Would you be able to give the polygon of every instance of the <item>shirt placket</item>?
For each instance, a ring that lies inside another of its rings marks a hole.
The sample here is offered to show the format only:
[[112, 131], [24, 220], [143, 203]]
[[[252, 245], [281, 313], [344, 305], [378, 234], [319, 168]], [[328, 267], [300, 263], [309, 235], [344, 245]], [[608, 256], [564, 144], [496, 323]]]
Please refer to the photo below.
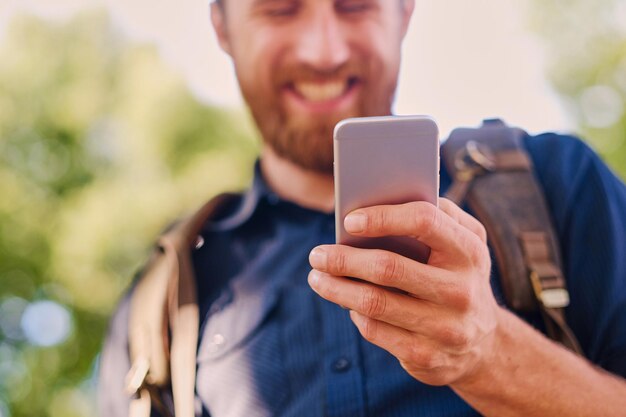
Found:
[[[325, 417], [364, 417], [366, 413], [365, 408], [365, 387], [362, 362], [359, 346], [359, 340], [360, 334], [350, 319], [348, 311], [332, 303], [320, 299], [321, 307], [323, 343], [324, 347], [324, 376], [326, 385]], [[321, 241], [325, 243], [334, 242], [334, 224], [331, 217], [322, 221], [321, 236]]]
[[359, 334], [349, 318], [348, 311], [331, 303], [323, 301], [322, 311], [324, 350], [324, 374], [326, 382], [326, 396], [325, 417], [352, 417], [365, 416], [365, 407], [364, 378], [358, 340]]

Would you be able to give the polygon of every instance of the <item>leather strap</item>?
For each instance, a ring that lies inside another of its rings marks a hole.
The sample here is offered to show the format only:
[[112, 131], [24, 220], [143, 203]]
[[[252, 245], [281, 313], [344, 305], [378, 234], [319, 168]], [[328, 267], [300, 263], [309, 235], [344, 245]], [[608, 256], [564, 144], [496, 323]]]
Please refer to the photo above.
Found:
[[524, 254], [530, 273], [530, 279], [536, 299], [539, 301], [539, 308], [545, 323], [548, 336], [552, 339], [558, 341], [571, 350], [582, 355], [582, 349], [565, 320], [564, 307], [569, 305], [569, 295], [566, 289], [566, 284], [561, 269], [554, 264], [548, 238], [545, 232], [524, 232], [519, 235]]
[[454, 180], [449, 189], [446, 197], [455, 202], [463, 202], [469, 191], [469, 187], [475, 178], [488, 172], [499, 171], [532, 171], [532, 163], [526, 153], [516, 149], [511, 150], [505, 149], [493, 154], [490, 148], [473, 140], [468, 140], [463, 146], [455, 150], [453, 165], [454, 167]]
[[172, 415], [160, 397], [160, 392], [171, 384], [174, 404], [173, 416], [180, 417], [193, 417], [195, 413], [195, 393], [196, 359], [199, 325], [199, 316], [195, 281], [191, 253], [203, 225], [222, 210], [234, 198], [235, 194], [222, 194], [209, 201], [194, 214], [180, 221], [158, 239], [157, 249], [153, 253], [132, 294], [129, 322], [129, 346], [132, 366], [127, 377], [127, 391], [132, 397], [128, 417], [150, 417], [152, 405], [164, 416]]
[[548, 336], [580, 354], [580, 346], [565, 321], [563, 309], [569, 301], [565, 279], [563, 278], [558, 241], [542, 191], [534, 177], [532, 163], [522, 144], [522, 139], [526, 134], [523, 130], [509, 127], [499, 120], [490, 120], [478, 129], [463, 128], [454, 130], [443, 147], [442, 153], [446, 167], [453, 177], [453, 182], [446, 196], [459, 205], [465, 202], [485, 227], [499, 267], [503, 292], [508, 304], [515, 310], [522, 312], [541, 312], [545, 322]]

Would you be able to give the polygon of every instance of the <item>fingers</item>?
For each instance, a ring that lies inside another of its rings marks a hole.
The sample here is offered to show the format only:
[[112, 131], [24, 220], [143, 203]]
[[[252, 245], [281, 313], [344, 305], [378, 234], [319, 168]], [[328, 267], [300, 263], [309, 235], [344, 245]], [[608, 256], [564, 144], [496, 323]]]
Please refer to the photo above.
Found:
[[447, 355], [431, 343], [425, 338], [398, 327], [382, 321], [373, 319], [354, 311], [350, 311], [350, 315], [351, 319], [363, 337], [370, 342], [386, 350], [399, 359], [403, 367], [410, 362], [410, 373], [430, 371], [449, 365], [449, 360]]
[[414, 202], [406, 204], [396, 205], [377, 206], [355, 210], [344, 219], [344, 226], [347, 232], [357, 236], [373, 237], [386, 236], [412, 236], [423, 242], [433, 250], [450, 253], [461, 256], [465, 253], [462, 245], [463, 235], [468, 231], [445, 212], [426, 202]]
[[382, 250], [361, 249], [343, 245], [322, 245], [313, 249], [309, 258], [312, 268], [334, 276], [345, 276], [358, 278], [381, 286], [397, 288], [421, 299], [441, 304], [449, 298], [449, 291], [455, 288], [453, 277], [447, 271], [428, 265], [417, 262], [394, 253]]
[[378, 320], [372, 319], [353, 310], [350, 310], [350, 317], [353, 322], [363, 337], [370, 342], [382, 348], [387, 350], [393, 355], [397, 357], [402, 354], [407, 355], [402, 351], [404, 350], [402, 344], [396, 342], [402, 340], [412, 339], [412, 333], [405, 329]]
[[[443, 200], [441, 209], [427, 202], [414, 202], [398, 205], [375, 206], [356, 210], [348, 215], [343, 222], [347, 231], [356, 236], [374, 237], [383, 236], [408, 236], [416, 238], [431, 248], [431, 255], [429, 264], [448, 265], [474, 263], [485, 263], [488, 257], [488, 253], [485, 242], [486, 238], [485, 233], [481, 230], [482, 226], [449, 201]], [[431, 262], [434, 258], [440, 262]]]
[[449, 316], [433, 304], [422, 301], [408, 295], [397, 293], [384, 288], [342, 277], [333, 276], [313, 270], [309, 276], [309, 282], [314, 291], [327, 300], [368, 317], [409, 331], [422, 333], [433, 337], [440, 336], [434, 333], [436, 328], [438, 332], [440, 327], [436, 326], [443, 318]]
[[463, 210], [457, 205], [448, 199], [446, 198], [439, 198], [439, 208], [445, 212], [460, 224], [475, 234], [485, 243], [487, 242], [487, 235], [484, 226], [475, 218]]

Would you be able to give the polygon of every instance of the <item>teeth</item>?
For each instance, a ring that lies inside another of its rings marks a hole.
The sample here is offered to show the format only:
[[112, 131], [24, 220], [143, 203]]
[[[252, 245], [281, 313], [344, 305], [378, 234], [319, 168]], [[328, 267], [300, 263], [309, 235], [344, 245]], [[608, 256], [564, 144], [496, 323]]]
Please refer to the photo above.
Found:
[[340, 97], [347, 90], [347, 81], [335, 81], [337, 82], [315, 83], [301, 82], [295, 84], [295, 90], [307, 100], [314, 102], [319, 102], [331, 100]]

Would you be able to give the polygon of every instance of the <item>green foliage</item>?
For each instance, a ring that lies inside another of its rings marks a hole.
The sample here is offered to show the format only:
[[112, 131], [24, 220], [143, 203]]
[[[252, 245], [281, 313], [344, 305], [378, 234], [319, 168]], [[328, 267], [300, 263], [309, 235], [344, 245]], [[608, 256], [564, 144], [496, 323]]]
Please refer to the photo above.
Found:
[[[247, 116], [209, 107], [198, 102], [185, 87], [183, 82], [160, 61], [154, 47], [130, 44], [116, 31], [105, 13], [88, 13], [60, 26], [24, 15], [12, 22], [0, 54], [0, 416], [6, 403], [10, 416], [86, 416], [95, 414], [91, 380], [109, 314], [158, 233], [165, 224], [221, 190], [243, 188], [251, 175], [250, 166], [258, 150]], [[37, 300], [53, 300], [69, 312], [70, 322], [69, 333], [58, 342], [45, 347], [28, 333], [25, 310]]]
[[531, 20], [533, 28], [545, 41], [549, 58], [548, 71], [552, 85], [561, 96], [566, 107], [578, 125], [582, 133], [622, 177], [626, 179], [626, 0], [532, 0]]

